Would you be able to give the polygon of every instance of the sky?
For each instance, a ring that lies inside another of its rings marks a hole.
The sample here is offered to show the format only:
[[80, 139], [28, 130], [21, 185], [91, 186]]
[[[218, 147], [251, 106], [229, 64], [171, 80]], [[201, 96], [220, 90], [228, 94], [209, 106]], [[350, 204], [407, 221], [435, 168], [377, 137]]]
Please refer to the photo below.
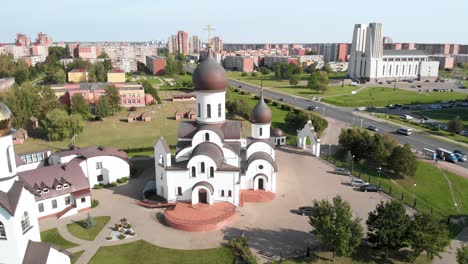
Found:
[[205, 42], [207, 38], [207, 32], [203, 30], [209, 23], [217, 30], [212, 34], [221, 36], [225, 43], [302, 43], [325, 42], [351, 42], [353, 25], [359, 23], [382, 22], [385, 36], [390, 36], [394, 42], [447, 43], [468, 44], [468, 23], [466, 19], [468, 8], [468, 0], [392, 0], [388, 1], [374, 0], [336, 0], [332, 1], [304, 0], [283, 1], [247, 0], [197, 0], [79, 0], [2, 0], [2, 14], [0, 18], [0, 43], [12, 43], [18, 32], [29, 34], [33, 40], [40, 31], [53, 37], [54, 41], [134, 41], [167, 40], [168, 36], [179, 30], [187, 31], [191, 35], [198, 35]]

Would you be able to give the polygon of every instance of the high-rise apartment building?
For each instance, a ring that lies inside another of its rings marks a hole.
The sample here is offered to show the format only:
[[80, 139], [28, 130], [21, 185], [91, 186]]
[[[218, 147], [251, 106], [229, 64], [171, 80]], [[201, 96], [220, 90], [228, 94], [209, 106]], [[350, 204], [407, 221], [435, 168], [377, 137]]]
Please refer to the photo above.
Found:
[[38, 44], [44, 46], [49, 46], [53, 44], [53, 42], [52, 37], [48, 36], [48, 35], [41, 32], [37, 34], [36, 44]]
[[192, 53], [199, 53], [201, 51], [202, 45], [201, 41], [197, 35], [195, 35], [191, 37], [189, 43], [189, 52]]
[[212, 37], [210, 43], [212, 48], [215, 53], [220, 53], [223, 49], [223, 43], [222, 39], [218, 36]]
[[15, 44], [19, 46], [30, 46], [31, 44], [31, 39], [30, 37], [26, 35], [21, 33], [17, 33], [17, 38], [16, 36]]
[[168, 42], [168, 47], [169, 53], [180, 53], [186, 55], [189, 53], [189, 48], [188, 33], [184, 31], [178, 31], [176, 35], [173, 35], [169, 37]]

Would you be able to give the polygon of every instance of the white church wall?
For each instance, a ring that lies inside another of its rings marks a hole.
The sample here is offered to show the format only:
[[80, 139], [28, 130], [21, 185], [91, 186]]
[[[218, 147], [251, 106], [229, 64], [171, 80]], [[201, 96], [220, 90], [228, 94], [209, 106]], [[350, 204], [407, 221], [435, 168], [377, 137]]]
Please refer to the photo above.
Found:
[[71, 262], [71, 258], [66, 255], [53, 248], [50, 248], [49, 253], [46, 264], [70, 264]]
[[251, 136], [254, 138], [262, 139], [266, 139], [270, 138], [270, 124], [251, 124]]
[[[71, 194], [66, 194], [46, 199], [35, 202], [38, 213], [38, 217], [43, 217], [59, 213], [69, 206], [74, 205], [74, 199]], [[70, 201], [70, 205], [66, 205], [65, 201], [65, 197], [69, 197]], [[42, 204], [43, 208], [44, 208], [43, 212], [39, 212], [39, 205]], [[58, 207], [54, 208], [53, 209], [53, 204], [52, 204], [55, 199], [57, 206]]]
[[273, 183], [272, 177], [271, 177], [274, 173], [274, 168], [268, 161], [260, 159], [259, 159], [252, 162], [251, 162], [247, 168], [246, 173], [244, 179], [241, 184], [241, 189], [254, 189], [254, 177], [259, 174], [265, 174], [267, 177], [267, 190], [270, 191], [274, 190], [272, 183]]
[[247, 159], [253, 154], [257, 152], [264, 152], [268, 154], [274, 159], [275, 159], [275, 152], [274, 148], [272, 148], [270, 144], [266, 143], [267, 142], [257, 141], [259, 142], [255, 142], [249, 145], [246, 151], [246, 159]]
[[438, 61], [422, 61], [420, 65], [420, 76], [423, 78], [436, 78], [438, 77], [439, 63]]
[[[128, 162], [118, 157], [112, 156], [98, 156], [96, 157], [91, 157], [80, 163], [84, 173], [88, 179], [91, 187], [92, 187], [96, 184], [101, 183], [106, 184], [114, 182], [118, 179], [124, 177], [130, 177], [130, 166]], [[99, 182], [97, 178], [99, 175], [103, 175], [103, 181]], [[102, 167], [97, 165], [102, 163]]]
[[[19, 200], [15, 216], [11, 217], [7, 211], [0, 207], [0, 221], [2, 221], [5, 226], [7, 236], [6, 240], [0, 239], [0, 258], [0, 263], [4, 263], [21, 264], [24, 256], [24, 253], [27, 247], [29, 240], [36, 241], [40, 241], [39, 225], [38, 220], [38, 214], [33, 194], [23, 188], [22, 194]], [[21, 222], [25, 211], [27, 212], [29, 217], [30, 228], [23, 234]], [[8, 254], [3, 254], [3, 252], [8, 252]]]
[[223, 147], [222, 149], [224, 157], [224, 159], [225, 163], [226, 163], [233, 166], [239, 167], [240, 159], [240, 157], [235, 153], [231, 150]]
[[[200, 111], [197, 110], [197, 121], [204, 123], [212, 123], [221, 122], [225, 120], [225, 91], [219, 92], [215, 92], [211, 91], [207, 92], [200, 91], [196, 91], [197, 107], [199, 107]], [[208, 103], [211, 107], [211, 117], [208, 117], [207, 111], [207, 107]], [[218, 115], [218, 107], [220, 103], [221, 107], [220, 115]]]
[[[220, 147], [222, 147], [222, 140], [220, 136], [215, 132], [211, 130], [200, 130], [202, 131], [198, 131], [193, 137], [192, 142], [192, 148], [196, 147], [199, 144], [207, 141], [215, 144], [219, 146]], [[208, 134], [208, 140], [206, 140], [206, 134]]]
[[77, 209], [77, 210], [81, 210], [92, 207], [91, 206], [91, 196], [87, 195], [80, 198], [75, 199], [75, 205]]

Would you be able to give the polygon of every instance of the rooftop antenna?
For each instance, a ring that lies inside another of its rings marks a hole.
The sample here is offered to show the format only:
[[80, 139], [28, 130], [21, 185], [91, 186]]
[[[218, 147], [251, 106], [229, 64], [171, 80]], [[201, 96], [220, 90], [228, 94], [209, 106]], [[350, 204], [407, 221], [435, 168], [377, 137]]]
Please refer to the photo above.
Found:
[[208, 43], [208, 47], [212, 46], [211, 45], [211, 32], [215, 30], [215, 28], [214, 28], [209, 24], [203, 29], [207, 31], [208, 40], [207, 43]]

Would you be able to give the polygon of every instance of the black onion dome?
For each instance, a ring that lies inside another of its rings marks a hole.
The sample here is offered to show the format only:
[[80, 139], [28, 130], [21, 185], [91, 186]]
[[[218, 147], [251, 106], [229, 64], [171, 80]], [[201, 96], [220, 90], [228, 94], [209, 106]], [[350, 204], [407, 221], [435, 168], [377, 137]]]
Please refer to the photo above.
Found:
[[211, 49], [209, 49], [207, 57], [196, 67], [192, 75], [192, 81], [194, 85], [196, 91], [225, 91], [227, 86], [227, 75], [225, 70], [214, 58]]
[[259, 101], [255, 106], [252, 111], [250, 117], [250, 122], [256, 124], [260, 124], [271, 123], [272, 117], [272, 113], [270, 109], [266, 103], [265, 102], [263, 96], [263, 92], [261, 92], [261, 95]]
[[274, 137], [281, 137], [285, 136], [284, 132], [279, 128], [272, 128], [271, 131], [271, 136]]

